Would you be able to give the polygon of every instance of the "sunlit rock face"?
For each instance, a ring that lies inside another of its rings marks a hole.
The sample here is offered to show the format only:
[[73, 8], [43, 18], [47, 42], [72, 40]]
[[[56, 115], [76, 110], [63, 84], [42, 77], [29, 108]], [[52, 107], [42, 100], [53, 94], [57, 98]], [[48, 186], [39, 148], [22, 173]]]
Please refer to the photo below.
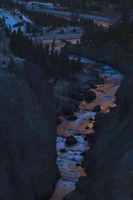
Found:
[[25, 62], [18, 65], [17, 68], [17, 72], [9, 73], [7, 69], [0, 69], [0, 199], [3, 200], [41, 200], [48, 199], [53, 191], [58, 176], [58, 172], [56, 162], [56, 130], [55, 117], [53, 113], [55, 113], [53, 103], [49, 86], [45, 80], [39, 67], [35, 66], [30, 63]]

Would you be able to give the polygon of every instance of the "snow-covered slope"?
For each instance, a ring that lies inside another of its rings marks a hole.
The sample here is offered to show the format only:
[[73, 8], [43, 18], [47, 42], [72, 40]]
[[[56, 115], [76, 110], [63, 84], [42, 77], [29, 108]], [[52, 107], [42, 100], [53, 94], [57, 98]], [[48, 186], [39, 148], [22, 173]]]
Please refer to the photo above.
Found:
[[13, 11], [9, 11], [4, 9], [0, 9], [0, 18], [5, 20], [5, 23], [8, 28], [13, 32], [13, 31], [17, 31], [19, 27], [20, 27], [23, 32], [27, 31], [26, 30], [26, 26], [28, 23], [32, 24], [32, 21], [22, 14], [17, 10]]

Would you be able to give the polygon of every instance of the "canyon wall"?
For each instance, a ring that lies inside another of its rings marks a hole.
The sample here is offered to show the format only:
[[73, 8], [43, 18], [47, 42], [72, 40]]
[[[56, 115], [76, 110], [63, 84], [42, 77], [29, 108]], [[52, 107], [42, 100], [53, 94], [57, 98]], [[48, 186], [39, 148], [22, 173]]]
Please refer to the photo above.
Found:
[[56, 163], [56, 129], [55, 110], [50, 88], [40, 68], [39, 67], [25, 61], [20, 62], [18, 58], [16, 69], [11, 71], [7, 68], [0, 67], [0, 200], [45, 200], [49, 198], [53, 191], [58, 177], [58, 171]]
[[81, 178], [77, 184], [77, 190], [67, 196], [66, 196], [65, 200], [72, 200], [76, 198], [80, 200], [117, 200], [133, 200], [133, 103], [133, 72], [123, 80], [121, 85], [116, 95], [117, 97], [117, 107], [112, 109], [110, 113], [97, 117], [95, 126], [95, 130], [94, 137], [92, 137], [94, 144], [91, 151], [86, 152], [84, 166], [87, 172], [87, 177]]

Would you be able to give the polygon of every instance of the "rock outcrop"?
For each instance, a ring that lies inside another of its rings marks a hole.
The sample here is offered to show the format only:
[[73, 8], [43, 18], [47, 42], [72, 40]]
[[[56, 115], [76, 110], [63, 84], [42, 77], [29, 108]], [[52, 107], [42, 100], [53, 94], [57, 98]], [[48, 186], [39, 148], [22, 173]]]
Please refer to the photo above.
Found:
[[[98, 120], [97, 119], [96, 128], [97, 136], [97, 141], [90, 155], [88, 153], [88, 159], [86, 156], [86, 167], [90, 175], [89, 180], [89, 184], [91, 187], [96, 200], [132, 200], [133, 198], [133, 122], [132, 124], [133, 118], [133, 74], [129, 74], [131, 75], [124, 79], [117, 93], [117, 100], [118, 106], [114, 109], [107, 115]], [[90, 173], [90, 163], [91, 162], [92, 169]]]
[[[95, 144], [93, 144], [92, 150], [85, 153], [85, 159], [84, 166], [86, 169], [88, 176], [81, 178], [77, 184], [76, 191], [66, 196], [64, 199], [69, 199], [73, 200], [75, 199], [89, 200], [87, 199], [94, 200], [133, 200], [133, 102], [133, 72], [123, 80], [121, 85], [117, 93], [117, 107], [112, 109], [110, 113], [105, 115], [102, 115], [96, 118], [95, 132], [94, 136]], [[77, 193], [79, 194], [77, 198]]]
[[44, 200], [48, 199], [52, 193], [58, 177], [58, 171], [56, 163], [56, 120], [54, 107], [49, 85], [45, 79], [40, 68], [30, 63], [23, 61], [16, 70], [16, 72], [9, 72], [8, 69], [0, 69], [0, 200]]
[[72, 136], [68, 136], [66, 139], [65, 144], [69, 146], [75, 145], [78, 141], [77, 140], [74, 136], [70, 135]]

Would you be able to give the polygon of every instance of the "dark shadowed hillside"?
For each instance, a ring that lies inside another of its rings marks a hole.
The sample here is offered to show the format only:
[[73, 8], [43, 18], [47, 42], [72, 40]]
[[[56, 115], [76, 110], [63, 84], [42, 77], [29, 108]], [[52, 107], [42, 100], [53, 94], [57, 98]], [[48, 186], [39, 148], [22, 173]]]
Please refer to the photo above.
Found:
[[0, 139], [0, 199], [3, 200], [41, 200], [48, 199], [53, 191], [58, 175], [57, 165], [56, 164], [56, 151], [55, 147], [56, 143], [56, 136], [55, 113], [50, 88], [48, 84], [45, 80], [39, 67], [27, 62], [18, 59], [14, 69], [12, 64], [8, 69], [6, 65], [4, 69], [3, 68], [2, 62], [0, 68]]
[[133, 124], [132, 122], [133, 118], [133, 104], [132, 106], [133, 98], [133, 74], [131, 76], [125, 79], [122, 84], [117, 94], [118, 102], [118, 107], [109, 114], [102, 119], [97, 122], [97, 134], [99, 135], [96, 143], [91, 155], [93, 158], [94, 170], [90, 177], [90, 184], [92, 187], [92, 192], [96, 195], [96, 199], [123, 200], [133, 200], [133, 139], [132, 141], [133, 135], [132, 136]]

